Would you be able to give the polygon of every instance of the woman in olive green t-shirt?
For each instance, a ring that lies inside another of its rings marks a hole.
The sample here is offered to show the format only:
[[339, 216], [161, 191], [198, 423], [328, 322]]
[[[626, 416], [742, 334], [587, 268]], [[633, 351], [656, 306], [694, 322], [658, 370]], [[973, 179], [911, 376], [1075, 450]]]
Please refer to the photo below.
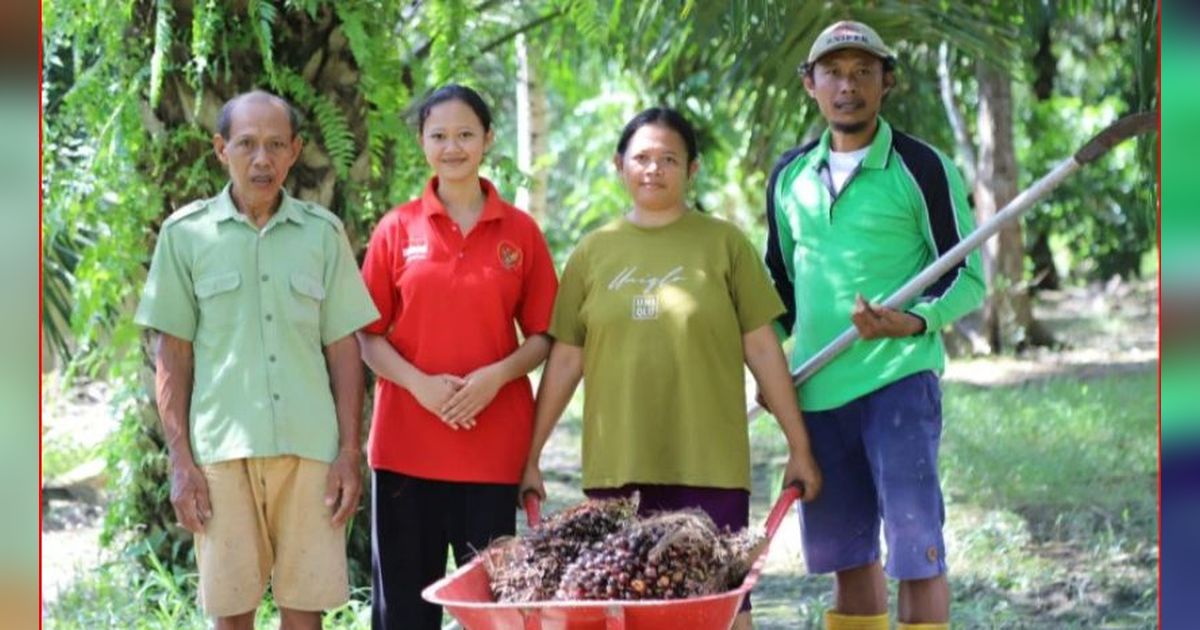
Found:
[[[586, 380], [583, 423], [583, 487], [588, 496], [605, 497], [639, 492], [641, 512], [699, 507], [719, 525], [737, 529], [747, 524], [750, 482], [749, 440], [745, 412], [743, 364], [749, 366], [786, 436], [790, 449], [784, 480], [803, 482], [806, 501], [818, 494], [822, 478], [812, 455], [782, 350], [770, 324], [784, 309], [753, 247], [736, 226], [689, 209], [685, 201], [688, 183], [698, 168], [695, 134], [689, 123], [675, 110], [653, 107], [629, 121], [620, 138], [613, 161], [634, 203], [629, 213], [586, 236], [572, 253], [563, 272], [549, 333], [555, 340], [538, 392], [533, 439], [521, 488], [545, 496], [539, 462], [541, 450], [581, 379]], [[739, 616], [739, 624], [749, 623], [749, 614]]]

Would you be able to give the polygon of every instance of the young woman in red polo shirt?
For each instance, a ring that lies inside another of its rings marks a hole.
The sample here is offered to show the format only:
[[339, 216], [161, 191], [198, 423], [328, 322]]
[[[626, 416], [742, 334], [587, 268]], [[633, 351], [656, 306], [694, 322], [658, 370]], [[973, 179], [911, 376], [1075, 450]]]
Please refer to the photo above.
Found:
[[543, 235], [531, 217], [501, 199], [492, 183], [478, 175], [481, 161], [493, 141], [490, 110], [475, 90], [451, 84], [434, 91], [418, 109], [420, 143], [434, 174], [421, 196], [388, 212], [371, 235], [362, 275], [382, 317], [360, 332], [363, 359], [378, 376], [368, 453], [374, 479], [372, 504], [373, 628], [439, 629], [441, 608], [421, 601], [420, 590], [444, 574], [448, 546], [460, 565], [496, 537], [514, 534], [516, 493], [532, 432], [534, 401], [527, 374], [545, 359], [551, 345], [546, 335], [558, 281]]

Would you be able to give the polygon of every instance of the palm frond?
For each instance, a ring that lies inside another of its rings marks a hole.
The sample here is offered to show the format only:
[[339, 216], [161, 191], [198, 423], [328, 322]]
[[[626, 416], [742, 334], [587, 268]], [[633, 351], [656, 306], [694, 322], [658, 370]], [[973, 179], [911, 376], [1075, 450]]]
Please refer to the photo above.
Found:
[[258, 44], [259, 51], [265, 72], [274, 82], [276, 75], [276, 68], [274, 56], [273, 30], [278, 17], [278, 9], [268, 0], [249, 0], [247, 8], [253, 27], [254, 34]]
[[162, 85], [172, 38], [172, 21], [174, 17], [174, 9], [171, 0], [158, 0], [155, 5], [155, 27], [154, 44], [150, 67], [150, 81], [149, 94], [151, 107], [157, 107], [161, 97]]

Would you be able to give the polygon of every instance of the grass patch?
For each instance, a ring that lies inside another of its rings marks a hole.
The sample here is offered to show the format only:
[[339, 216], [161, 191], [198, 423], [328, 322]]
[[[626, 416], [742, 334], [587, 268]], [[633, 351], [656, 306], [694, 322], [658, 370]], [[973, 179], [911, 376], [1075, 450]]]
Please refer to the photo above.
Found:
[[945, 385], [942, 475], [948, 506], [947, 538], [949, 546], [955, 621], [967, 627], [1153, 627], [1155, 618], [1156, 574], [1156, 456], [1155, 374], [1139, 373], [1085, 379], [1053, 378], [1013, 386], [983, 388], [953, 383]]
[[983, 388], [953, 383], [945, 385], [943, 451], [941, 461], [944, 488], [950, 501], [1014, 511], [1028, 520], [1034, 540], [1042, 541], [1102, 534], [1141, 531], [1154, 522], [1156, 454], [1155, 375], [1147, 373], [1109, 376], [1084, 380], [1055, 378], [1002, 388]]
[[[943, 382], [943, 435], [940, 465], [947, 506], [946, 536], [952, 595], [952, 626], [959, 628], [1153, 628], [1155, 623], [1156, 571], [1156, 452], [1155, 374], [1149, 372], [1088, 378], [1058, 377], [1013, 385], [982, 387]], [[756, 592], [756, 628], [820, 628], [820, 614], [831, 605], [832, 578], [806, 575], [800, 567], [794, 575], [765, 575]], [[764, 415], [750, 424], [754, 469], [753, 520], [760, 520], [773, 500], [787, 449], [774, 420]], [[894, 619], [896, 583], [889, 583]]]
[[[132, 630], [204, 630], [211, 627], [211, 621], [203, 615], [195, 599], [196, 577], [194, 573], [174, 573], [158, 565], [149, 570], [142, 569], [136, 560], [110, 561], [89, 574], [83, 576], [61, 595], [46, 611], [45, 626], [48, 630], [93, 630], [99, 628], [122, 628]], [[346, 605], [325, 614], [323, 627], [327, 630], [362, 630], [370, 627], [369, 589], [361, 589]], [[279, 613], [268, 593], [258, 611], [255, 624], [257, 628], [279, 628]]]

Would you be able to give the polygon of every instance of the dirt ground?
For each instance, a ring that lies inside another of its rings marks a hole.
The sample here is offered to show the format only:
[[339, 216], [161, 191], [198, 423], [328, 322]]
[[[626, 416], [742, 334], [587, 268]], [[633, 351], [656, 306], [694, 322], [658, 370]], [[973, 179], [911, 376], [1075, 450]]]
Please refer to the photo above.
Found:
[[1157, 283], [1153, 281], [1131, 283], [1115, 280], [1105, 284], [1040, 293], [1034, 307], [1035, 318], [1046, 326], [1060, 344], [1057, 348], [1035, 348], [1014, 356], [954, 359], [948, 363], [945, 379], [982, 386], [1012, 384], [1034, 379], [1067, 374], [1083, 378], [1107, 374], [1150, 370], [1156, 366], [1158, 354], [1158, 324]]
[[[103, 511], [103, 495], [90, 495], [91, 500], [50, 499], [43, 502], [42, 563], [42, 585], [44, 601], [48, 604], [79, 575], [89, 571], [100, 563], [103, 556], [99, 541]], [[55, 373], [44, 377], [43, 394], [43, 448], [68, 443], [82, 448], [100, 444], [117, 426], [109, 408], [109, 389], [102, 382], [84, 382], [64, 390]], [[75, 482], [88, 487], [102, 483], [102, 462], [92, 460], [64, 476], [75, 477]], [[58, 486], [64, 479], [44, 480], [43, 486]]]
[[[1157, 359], [1157, 285], [1152, 281], [1133, 283], [1117, 282], [1042, 294], [1036, 304], [1035, 315], [1053, 331], [1063, 345], [1056, 349], [1036, 349], [1017, 356], [952, 359], [944, 378], [983, 386], [1012, 383], [1066, 374], [1084, 377], [1115, 372], [1153, 370]], [[796, 628], [801, 619], [815, 619], [819, 612], [818, 599], [828, 593], [829, 579], [805, 576], [795, 512], [790, 512], [772, 546], [764, 575], [755, 593], [756, 628]], [[98, 543], [104, 499], [93, 502], [54, 500], [45, 505], [43, 536], [43, 594], [48, 605], [77, 577], [98, 565], [105, 556]], [[44, 416], [43, 445], [68, 440], [84, 446], [100, 443], [116, 426], [109, 411], [109, 392], [103, 383], [92, 382], [63, 389], [54, 375], [47, 375], [43, 399]], [[578, 427], [563, 426], [552, 438], [542, 462], [551, 499], [544, 509], [550, 512], [579, 500]], [[769, 489], [774, 482], [767, 471], [778, 468], [783, 462], [757, 462], [752, 522], [762, 522], [768, 509]]]

